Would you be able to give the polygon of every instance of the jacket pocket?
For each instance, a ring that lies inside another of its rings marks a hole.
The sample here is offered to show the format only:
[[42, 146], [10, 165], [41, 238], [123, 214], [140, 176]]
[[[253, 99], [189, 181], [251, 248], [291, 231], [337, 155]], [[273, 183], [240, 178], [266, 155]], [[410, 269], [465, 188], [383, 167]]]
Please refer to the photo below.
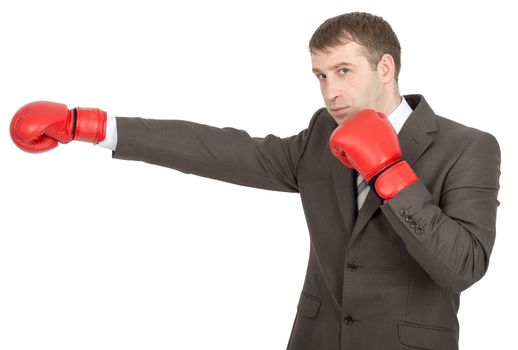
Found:
[[397, 325], [398, 327], [398, 331], [399, 341], [403, 344], [410, 347], [419, 349], [432, 350], [438, 349], [443, 350], [458, 350], [458, 337], [457, 332], [453, 329], [408, 322], [402, 321], [398, 321]]
[[297, 311], [302, 315], [308, 318], [314, 318], [317, 316], [321, 303], [320, 299], [317, 298], [303, 291], [301, 294], [297, 307]]

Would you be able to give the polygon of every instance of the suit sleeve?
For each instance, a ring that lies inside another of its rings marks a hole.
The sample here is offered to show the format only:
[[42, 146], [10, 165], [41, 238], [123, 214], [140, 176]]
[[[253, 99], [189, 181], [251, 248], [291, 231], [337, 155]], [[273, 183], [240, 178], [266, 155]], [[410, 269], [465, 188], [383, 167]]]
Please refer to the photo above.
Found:
[[410, 185], [381, 207], [384, 214], [398, 234], [403, 240], [409, 252], [420, 265], [438, 284], [449, 290], [459, 293], [481, 279], [487, 270], [495, 238], [496, 214], [499, 203], [497, 197], [499, 188], [500, 166], [500, 149], [496, 139], [488, 133], [479, 133], [467, 146], [449, 172], [443, 185], [440, 202], [436, 204], [424, 184], [419, 180]]
[[196, 175], [245, 186], [277, 191], [298, 192], [297, 173], [298, 163], [306, 147], [313, 125], [321, 110], [320, 108], [312, 117], [308, 127], [295, 135], [283, 138], [270, 134], [264, 137], [252, 137], [245, 131], [229, 127], [220, 128], [183, 120], [161, 120], [137, 118], [116, 118], [118, 138], [116, 149], [112, 153], [112, 158], [141, 161], [178, 170], [184, 173]]

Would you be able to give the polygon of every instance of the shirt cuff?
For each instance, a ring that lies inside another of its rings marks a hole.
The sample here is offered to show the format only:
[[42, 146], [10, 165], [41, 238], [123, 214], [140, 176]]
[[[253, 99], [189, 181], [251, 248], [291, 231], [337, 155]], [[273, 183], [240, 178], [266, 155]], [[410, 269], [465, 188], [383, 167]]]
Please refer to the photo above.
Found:
[[108, 116], [107, 120], [106, 133], [105, 139], [98, 143], [96, 144], [99, 146], [109, 149], [113, 151], [116, 149], [117, 143], [117, 133], [116, 118], [111, 116]]

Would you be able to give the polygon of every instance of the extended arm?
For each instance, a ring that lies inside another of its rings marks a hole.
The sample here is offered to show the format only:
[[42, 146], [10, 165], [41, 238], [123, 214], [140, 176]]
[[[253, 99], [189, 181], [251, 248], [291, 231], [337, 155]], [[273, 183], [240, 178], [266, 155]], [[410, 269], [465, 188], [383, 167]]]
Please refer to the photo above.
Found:
[[[297, 134], [290, 137], [283, 138], [270, 134], [263, 138], [250, 136], [247, 132], [230, 127], [220, 128], [183, 120], [160, 120], [137, 118], [110, 118], [107, 123], [107, 113], [99, 109], [85, 108], [77, 108], [70, 110], [63, 104], [44, 101], [28, 103], [18, 110], [12, 120], [10, 130], [12, 139], [19, 148], [34, 153], [47, 151], [57, 147], [58, 143], [67, 143], [73, 140], [85, 141], [97, 144], [101, 142], [103, 146], [114, 149], [112, 156], [121, 159], [142, 161], [175, 169], [185, 173], [198, 175], [241, 185], [276, 191], [298, 192], [297, 175], [298, 163], [304, 151], [315, 120], [323, 109], [318, 110], [313, 116], [308, 127]], [[109, 140], [105, 140], [107, 124]]]

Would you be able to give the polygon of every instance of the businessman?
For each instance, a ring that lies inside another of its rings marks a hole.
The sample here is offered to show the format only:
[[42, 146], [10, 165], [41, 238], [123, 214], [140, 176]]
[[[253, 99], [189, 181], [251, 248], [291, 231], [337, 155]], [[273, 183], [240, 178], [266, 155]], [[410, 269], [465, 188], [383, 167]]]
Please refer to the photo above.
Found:
[[141, 161], [227, 182], [264, 189], [300, 193], [310, 236], [310, 252], [306, 275], [287, 348], [291, 350], [458, 349], [459, 327], [457, 315], [461, 292], [482, 278], [487, 270], [494, 241], [500, 170], [500, 150], [496, 139], [490, 134], [436, 115], [422, 95], [400, 95], [398, 85], [401, 57], [400, 43], [389, 24], [378, 16], [355, 12], [329, 18], [320, 25], [310, 39], [309, 48], [314, 75], [318, 79], [325, 105], [314, 113], [305, 129], [290, 137], [282, 138], [270, 134], [262, 138], [250, 136], [247, 132], [229, 127], [219, 128], [188, 121], [114, 117], [97, 108], [68, 108], [63, 104], [42, 101], [29, 103], [18, 110], [11, 122], [10, 133], [15, 145], [28, 152], [42, 152], [74, 140], [90, 142], [111, 149], [113, 158]]

